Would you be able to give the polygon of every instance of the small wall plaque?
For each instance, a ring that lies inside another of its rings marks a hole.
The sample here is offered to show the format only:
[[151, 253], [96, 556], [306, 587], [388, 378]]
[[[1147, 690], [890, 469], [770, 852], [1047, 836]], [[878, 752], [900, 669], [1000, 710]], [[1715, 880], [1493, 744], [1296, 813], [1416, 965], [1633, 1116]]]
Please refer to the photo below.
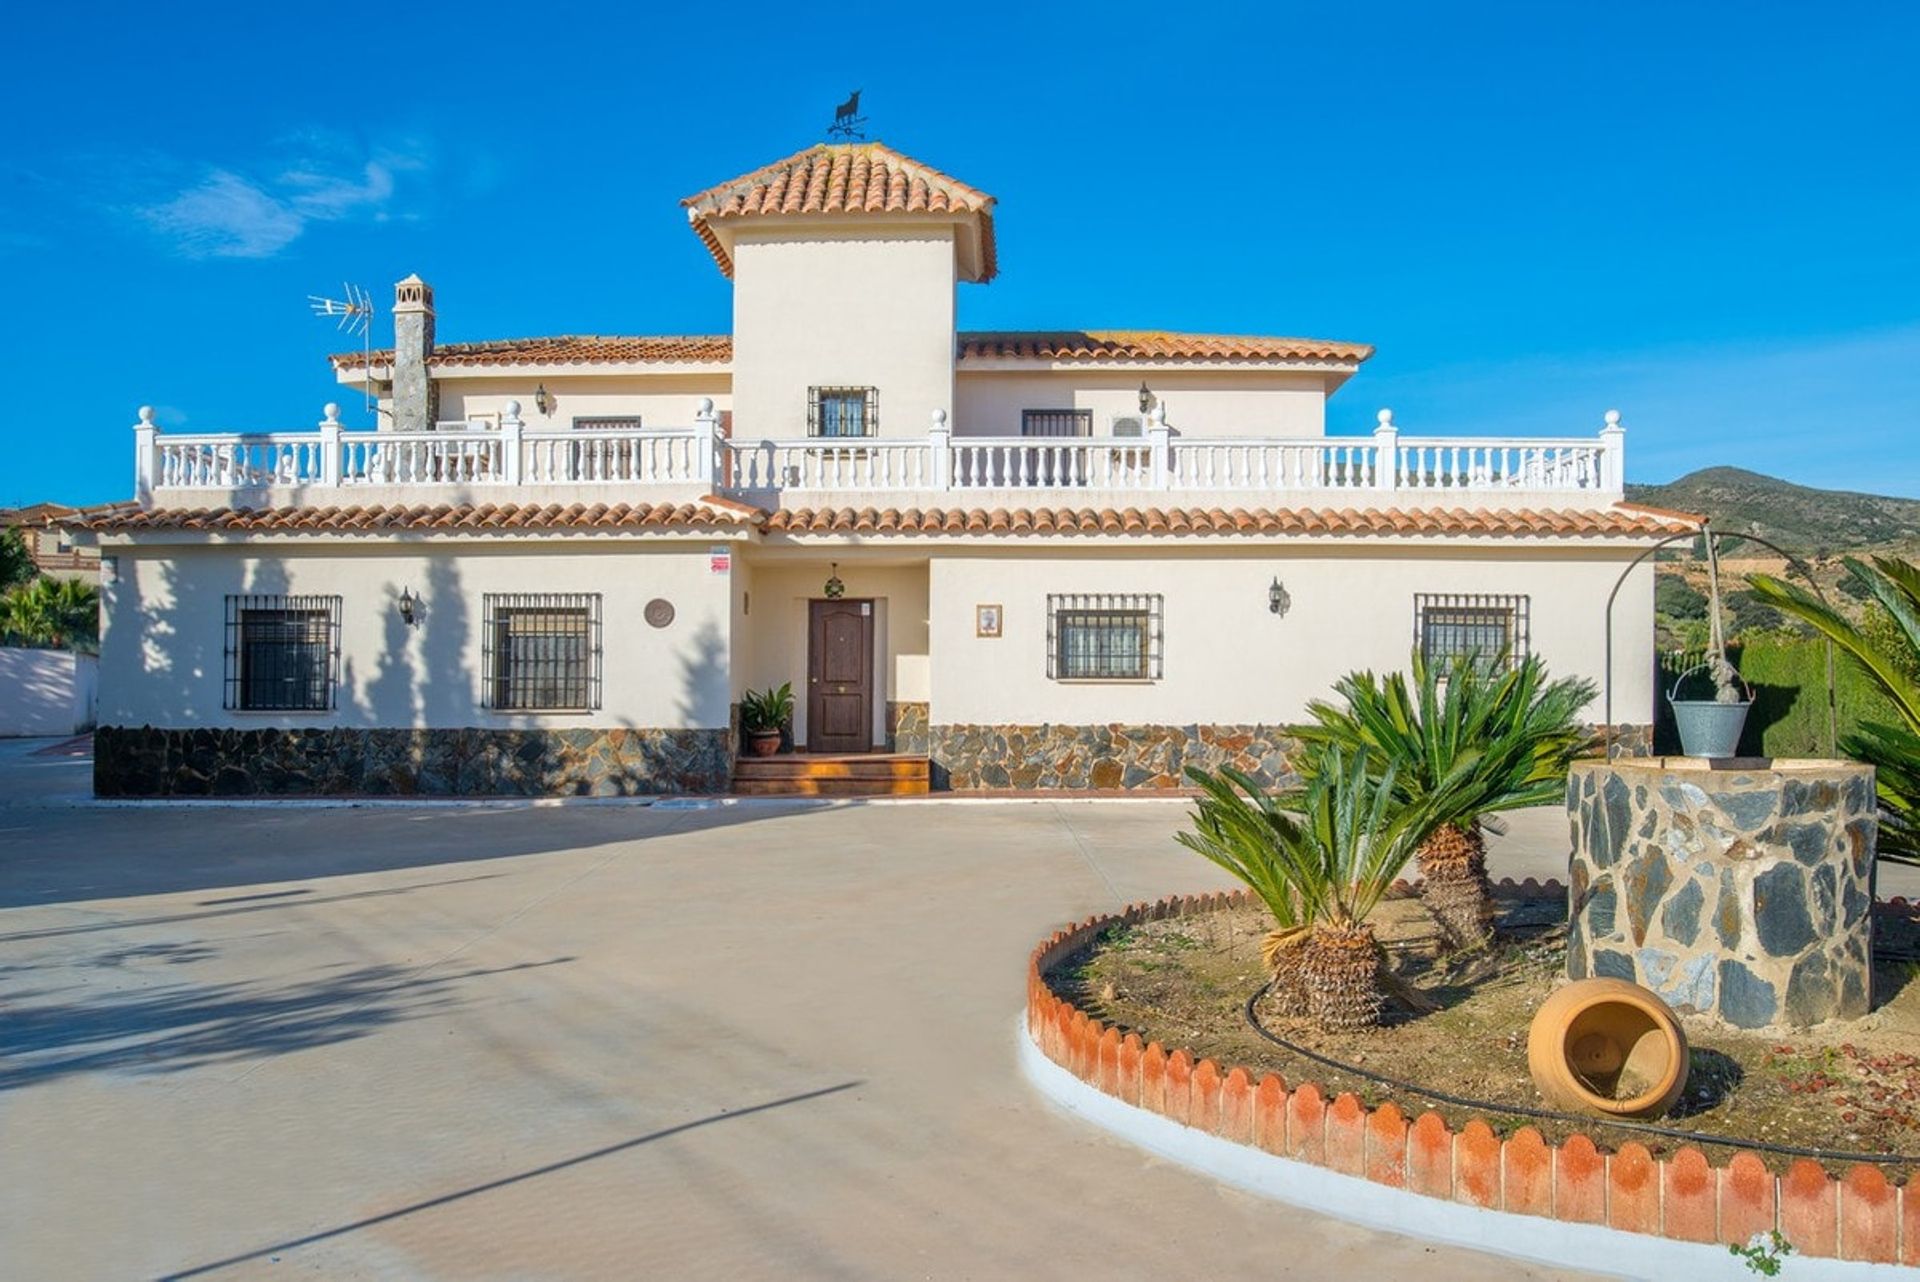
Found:
[[649, 601], [644, 608], [644, 617], [647, 623], [656, 628], [665, 628], [675, 619], [675, 608], [671, 602], [662, 598], [656, 598]]
[[978, 604], [976, 608], [976, 637], [996, 637], [1002, 636], [1002, 608], [1000, 604]]

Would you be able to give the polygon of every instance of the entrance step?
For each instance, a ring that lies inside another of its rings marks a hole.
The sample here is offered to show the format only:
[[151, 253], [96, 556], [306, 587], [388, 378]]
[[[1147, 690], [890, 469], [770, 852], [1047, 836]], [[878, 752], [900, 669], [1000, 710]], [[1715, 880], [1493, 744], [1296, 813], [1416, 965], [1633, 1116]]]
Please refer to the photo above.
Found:
[[870, 753], [866, 754], [788, 754], [765, 757], [740, 756], [736, 761], [732, 784], [733, 794], [749, 796], [860, 796], [923, 795], [929, 793], [931, 773], [929, 757], [903, 754]]

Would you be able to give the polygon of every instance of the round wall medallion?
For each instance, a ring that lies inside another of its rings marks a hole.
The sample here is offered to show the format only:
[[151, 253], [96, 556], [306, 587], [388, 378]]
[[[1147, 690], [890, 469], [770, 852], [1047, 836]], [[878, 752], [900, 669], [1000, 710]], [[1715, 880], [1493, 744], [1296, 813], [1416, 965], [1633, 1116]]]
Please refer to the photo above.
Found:
[[672, 622], [675, 616], [675, 609], [672, 603], [662, 598], [655, 598], [647, 603], [644, 609], [644, 617], [647, 623], [656, 628], [664, 628]]

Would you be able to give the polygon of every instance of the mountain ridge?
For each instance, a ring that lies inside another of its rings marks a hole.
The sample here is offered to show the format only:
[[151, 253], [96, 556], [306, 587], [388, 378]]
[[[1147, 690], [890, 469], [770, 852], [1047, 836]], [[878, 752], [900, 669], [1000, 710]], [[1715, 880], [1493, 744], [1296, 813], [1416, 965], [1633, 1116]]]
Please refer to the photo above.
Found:
[[1920, 544], [1920, 501], [1855, 491], [1822, 490], [1734, 466], [1702, 468], [1664, 484], [1628, 484], [1625, 488], [1627, 500], [1707, 516], [1713, 529], [1727, 535], [1750, 534], [1772, 541], [1797, 554], [1825, 557], [1843, 553], [1890, 551]]

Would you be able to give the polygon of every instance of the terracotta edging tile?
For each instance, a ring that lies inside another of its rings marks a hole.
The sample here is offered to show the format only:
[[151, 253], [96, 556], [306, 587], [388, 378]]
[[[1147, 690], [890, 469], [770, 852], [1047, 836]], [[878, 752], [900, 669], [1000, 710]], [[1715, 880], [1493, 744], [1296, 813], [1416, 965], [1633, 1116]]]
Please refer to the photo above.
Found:
[[1328, 1169], [1362, 1178], [1366, 1170], [1366, 1132], [1368, 1113], [1357, 1097], [1349, 1092], [1341, 1092], [1327, 1110], [1325, 1125], [1325, 1158]]
[[1365, 1178], [1390, 1187], [1405, 1188], [1407, 1183], [1407, 1148], [1409, 1125], [1398, 1107], [1390, 1101], [1372, 1110], [1367, 1117], [1365, 1139]]
[[1876, 1262], [1894, 1262], [1898, 1254], [1899, 1220], [1897, 1192], [1879, 1168], [1864, 1163], [1852, 1167], [1840, 1181], [1840, 1253], [1843, 1259]]
[[1607, 1161], [1608, 1223], [1613, 1228], [1656, 1235], [1661, 1231], [1661, 1183], [1658, 1170], [1648, 1150], [1637, 1142], [1627, 1142]]
[[1222, 1137], [1239, 1143], [1251, 1145], [1254, 1139], [1254, 1088], [1249, 1072], [1245, 1068], [1236, 1066], [1229, 1071], [1222, 1084], [1220, 1122], [1218, 1132]]
[[1220, 1132], [1222, 1078], [1217, 1065], [1212, 1059], [1203, 1059], [1195, 1066], [1191, 1082], [1191, 1100], [1189, 1125], [1212, 1135]]
[[1193, 1069], [1191, 1055], [1185, 1049], [1175, 1049], [1167, 1057], [1164, 1116], [1183, 1125], [1190, 1125], [1192, 1117], [1192, 1077]]
[[1130, 1031], [1122, 1039], [1119, 1047], [1114, 1095], [1124, 1102], [1137, 1107], [1141, 1105], [1141, 1076], [1144, 1047], [1138, 1034]]
[[1799, 1158], [1791, 1164], [1779, 1183], [1779, 1228], [1798, 1252], [1808, 1255], [1832, 1257], [1838, 1252], [1838, 1186], [1813, 1159]]
[[1743, 1151], [1735, 1154], [1718, 1173], [1719, 1197], [1719, 1241], [1731, 1245], [1745, 1245], [1757, 1234], [1767, 1233], [1778, 1225], [1776, 1178], [1755, 1153]]
[[1319, 1089], [1314, 1083], [1304, 1083], [1289, 1094], [1287, 1109], [1287, 1156], [1317, 1165], [1325, 1163], [1325, 1124], [1326, 1106]]
[[1263, 1075], [1254, 1088], [1254, 1143], [1260, 1148], [1272, 1154], [1285, 1156], [1287, 1150], [1287, 1117], [1289, 1109], [1289, 1094], [1284, 1079], [1275, 1074], [1268, 1073]]
[[1164, 1115], [1166, 1108], [1166, 1080], [1167, 1056], [1160, 1044], [1156, 1041], [1148, 1043], [1142, 1058], [1139, 1106], [1150, 1112]]
[[1715, 1242], [1718, 1234], [1718, 1181], [1705, 1155], [1697, 1147], [1681, 1147], [1669, 1160], [1661, 1163], [1663, 1215], [1663, 1232], [1666, 1237], [1683, 1241]]
[[1606, 1160], [1589, 1137], [1583, 1133], [1576, 1133], [1556, 1148], [1553, 1155], [1554, 1201], [1556, 1218], [1575, 1223], [1605, 1224], [1607, 1220], [1607, 1181]]
[[1554, 1211], [1553, 1154], [1538, 1130], [1529, 1125], [1521, 1128], [1501, 1146], [1502, 1207], [1509, 1212], [1552, 1218]]
[[1494, 1209], [1501, 1206], [1501, 1170], [1502, 1144], [1485, 1121], [1475, 1118], [1462, 1127], [1454, 1146], [1454, 1200], [1471, 1205]]
[[1909, 1265], [1920, 1265], [1920, 1185], [1910, 1180], [1899, 1192], [1899, 1217], [1901, 1246], [1899, 1263]]
[[1435, 1112], [1427, 1111], [1415, 1122], [1410, 1130], [1407, 1157], [1407, 1187], [1414, 1192], [1449, 1200], [1453, 1194], [1453, 1159], [1454, 1137], [1443, 1119]]

